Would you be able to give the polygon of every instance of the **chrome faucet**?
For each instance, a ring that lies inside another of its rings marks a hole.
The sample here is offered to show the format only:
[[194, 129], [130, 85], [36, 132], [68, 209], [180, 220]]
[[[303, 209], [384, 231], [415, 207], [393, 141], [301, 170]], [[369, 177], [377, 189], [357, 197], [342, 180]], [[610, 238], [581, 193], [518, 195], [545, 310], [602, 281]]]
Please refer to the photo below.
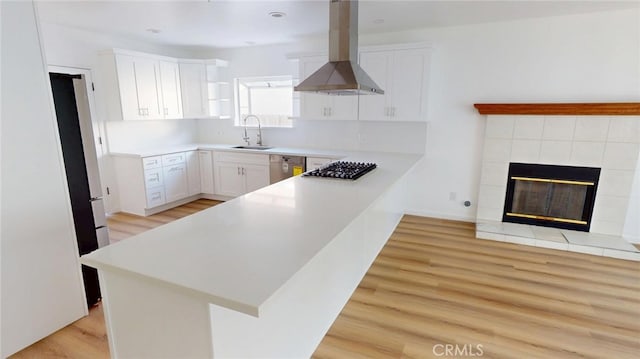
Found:
[[262, 140], [261, 125], [259, 117], [258, 116], [249, 114], [251, 115], [247, 115], [244, 119], [244, 134], [243, 139], [247, 144], [247, 146], [250, 146], [250, 138], [247, 133], [247, 119], [251, 117], [255, 118], [257, 121], [258, 125], [257, 144], [258, 146], [262, 146]]

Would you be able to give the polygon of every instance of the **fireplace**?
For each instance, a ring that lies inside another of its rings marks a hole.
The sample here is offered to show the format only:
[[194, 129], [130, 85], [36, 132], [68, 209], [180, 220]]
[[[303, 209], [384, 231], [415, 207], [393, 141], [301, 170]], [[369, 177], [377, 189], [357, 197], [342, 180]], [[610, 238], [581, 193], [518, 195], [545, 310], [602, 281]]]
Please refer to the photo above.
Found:
[[503, 215], [503, 222], [521, 223], [589, 232], [592, 216], [600, 174], [600, 168], [548, 165], [521, 163], [510, 163]]

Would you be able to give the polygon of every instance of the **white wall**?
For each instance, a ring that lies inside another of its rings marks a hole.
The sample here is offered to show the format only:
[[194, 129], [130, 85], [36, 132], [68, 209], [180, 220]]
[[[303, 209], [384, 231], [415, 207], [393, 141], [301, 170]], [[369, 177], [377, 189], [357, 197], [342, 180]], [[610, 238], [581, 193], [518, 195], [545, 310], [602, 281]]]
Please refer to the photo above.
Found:
[[633, 186], [629, 198], [629, 204], [625, 221], [625, 226], [623, 230], [623, 237], [627, 240], [634, 243], [640, 243], [640, 166], [640, 156], [638, 156], [638, 162], [636, 166], [635, 174], [633, 180]]
[[[403, 32], [360, 36], [360, 46], [419, 42], [428, 43], [433, 47], [430, 78], [428, 127], [425, 158], [417, 167], [411, 186], [410, 213], [468, 220], [475, 220], [482, 147], [486, 117], [478, 114], [472, 104], [480, 102], [576, 102], [638, 101], [640, 94], [640, 9], [625, 10], [432, 29], [425, 29]], [[290, 69], [282, 57], [285, 53], [327, 50], [327, 37], [314, 37], [291, 45], [215, 51], [207, 55], [231, 60], [235, 71], [253, 69], [252, 76], [276, 68], [283, 73]], [[292, 145], [298, 142], [324, 143], [342, 147], [356, 143], [362, 127], [346, 123], [304, 125], [302, 120]], [[230, 125], [221, 126], [199, 120], [199, 134], [201, 140], [218, 139], [237, 143], [241, 136]], [[377, 141], [382, 147], [399, 149], [399, 140], [406, 132], [392, 131]], [[335, 143], [322, 137], [324, 127], [345, 132]], [[267, 133], [265, 139], [285, 140], [284, 136]], [[463, 207], [464, 200], [472, 201], [472, 207]]]
[[[435, 29], [385, 35], [377, 38], [376, 42], [411, 41], [427, 41], [433, 44], [434, 50], [432, 60], [426, 158], [417, 170], [417, 175], [421, 180], [413, 185], [410, 208], [412, 213], [471, 220], [475, 217], [483, 137], [486, 118], [475, 111], [471, 104], [481, 102], [575, 102], [638, 101], [640, 94], [640, 14], [638, 10], [607, 12]], [[475, 204], [468, 209], [461, 204], [467, 198]], [[451, 191], [456, 195], [457, 200], [449, 200]]]
[[1, 1], [1, 71], [2, 75], [1, 142], [1, 248], [1, 348], [0, 356], [5, 357], [67, 325], [86, 314], [86, 305], [68, 192], [52, 99], [32, 3]]
[[[269, 128], [263, 129], [263, 144], [268, 145], [276, 145], [282, 147], [292, 147], [392, 152], [401, 153], [424, 153], [427, 124], [404, 122], [399, 123], [385, 122], [345, 121], [294, 120], [294, 128]], [[214, 143], [243, 144], [243, 128], [233, 126], [233, 120], [198, 120], [198, 143]], [[257, 130], [250, 128], [248, 132], [252, 142], [255, 143]]]
[[107, 123], [107, 127], [109, 136], [109, 150], [112, 152], [126, 152], [130, 150], [155, 148], [165, 146], [193, 143], [197, 142], [197, 129], [196, 120], [192, 119], [182, 119], [178, 120], [158, 120], [136, 121], [115, 121]]

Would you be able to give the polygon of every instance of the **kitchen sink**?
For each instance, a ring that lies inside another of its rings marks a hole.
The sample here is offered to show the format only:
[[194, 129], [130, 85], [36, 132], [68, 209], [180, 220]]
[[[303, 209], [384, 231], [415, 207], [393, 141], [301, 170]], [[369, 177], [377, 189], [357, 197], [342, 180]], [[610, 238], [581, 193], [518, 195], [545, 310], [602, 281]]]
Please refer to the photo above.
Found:
[[265, 146], [246, 146], [240, 145], [242, 146], [235, 146], [232, 148], [238, 149], [257, 150], [265, 150], [270, 149], [273, 147]]

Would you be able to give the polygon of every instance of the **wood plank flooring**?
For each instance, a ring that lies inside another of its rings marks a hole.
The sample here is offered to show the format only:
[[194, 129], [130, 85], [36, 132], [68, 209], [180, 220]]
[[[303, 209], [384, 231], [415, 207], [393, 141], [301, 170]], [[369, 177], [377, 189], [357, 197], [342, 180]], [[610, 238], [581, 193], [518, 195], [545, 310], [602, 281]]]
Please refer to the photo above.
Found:
[[405, 216], [314, 354], [314, 358], [409, 358], [454, 357], [457, 344], [458, 357], [475, 356], [502, 358], [570, 358], [589, 357], [612, 358], [640, 358], [640, 263], [568, 252], [476, 239], [474, 224], [409, 216]]
[[206, 199], [200, 199], [181, 206], [153, 215], [147, 217], [143, 217], [125, 213], [116, 213], [108, 217], [108, 225], [111, 243], [113, 243], [173, 221], [216, 205], [223, 202], [219, 201]]
[[[457, 357], [516, 358], [566, 358], [589, 357], [612, 358], [637, 358], [640, 354], [640, 263], [590, 255], [475, 239], [474, 224], [411, 216], [405, 216], [314, 354], [314, 358], [454, 358], [457, 343]], [[19, 353], [12, 358], [107, 358], [108, 354], [102, 311], [98, 306], [90, 315]], [[109, 220], [113, 238], [119, 240], [179, 217], [208, 204], [195, 202], [179, 210], [145, 218], [123, 214], [112, 216]], [[60, 339], [60, 332], [66, 332], [67, 340]]]

